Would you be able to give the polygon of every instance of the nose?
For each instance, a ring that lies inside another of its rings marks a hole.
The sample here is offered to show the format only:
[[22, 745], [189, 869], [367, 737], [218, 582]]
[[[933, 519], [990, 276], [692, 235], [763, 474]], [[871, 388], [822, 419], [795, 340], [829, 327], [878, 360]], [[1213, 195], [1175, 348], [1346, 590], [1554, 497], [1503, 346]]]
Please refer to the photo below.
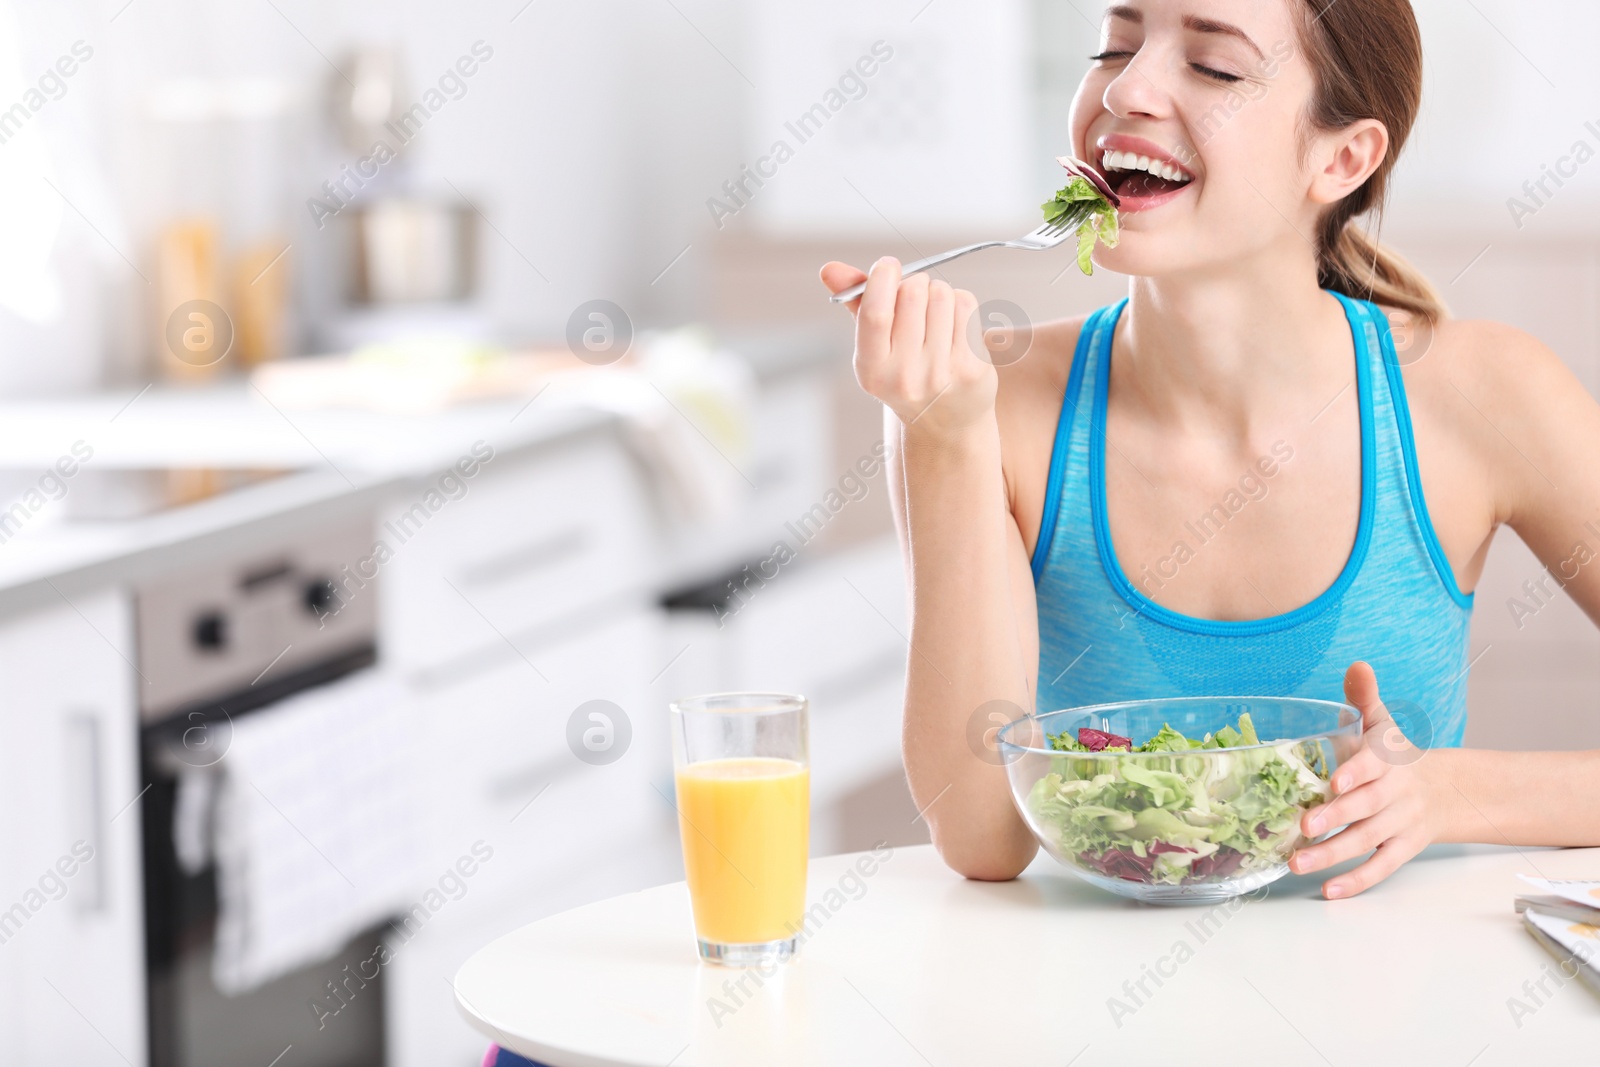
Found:
[[1103, 97], [1103, 105], [1107, 111], [1119, 118], [1142, 117], [1163, 118], [1169, 110], [1167, 93], [1146, 73], [1143, 55], [1135, 55], [1115, 78], [1107, 85]]

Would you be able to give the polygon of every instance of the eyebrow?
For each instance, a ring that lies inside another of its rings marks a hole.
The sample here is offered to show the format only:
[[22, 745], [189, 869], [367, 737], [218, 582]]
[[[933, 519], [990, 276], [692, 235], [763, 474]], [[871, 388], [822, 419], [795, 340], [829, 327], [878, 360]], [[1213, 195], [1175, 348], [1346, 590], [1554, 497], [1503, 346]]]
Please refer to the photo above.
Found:
[[[1184, 15], [1181, 24], [1190, 31], [1205, 34], [1216, 34], [1234, 37], [1245, 43], [1261, 58], [1266, 58], [1261, 49], [1247, 33], [1237, 26], [1219, 20], [1191, 15]], [[1144, 21], [1143, 13], [1139, 9], [1126, 5], [1115, 5], [1108, 8], [1105, 13], [1106, 19], [1118, 19], [1141, 25]]]
[[1190, 31], [1206, 34], [1218, 34], [1234, 37], [1244, 42], [1261, 58], [1265, 58], [1264, 54], [1249, 35], [1239, 27], [1232, 24], [1212, 19], [1189, 15], [1184, 15], [1182, 21], [1183, 26]]

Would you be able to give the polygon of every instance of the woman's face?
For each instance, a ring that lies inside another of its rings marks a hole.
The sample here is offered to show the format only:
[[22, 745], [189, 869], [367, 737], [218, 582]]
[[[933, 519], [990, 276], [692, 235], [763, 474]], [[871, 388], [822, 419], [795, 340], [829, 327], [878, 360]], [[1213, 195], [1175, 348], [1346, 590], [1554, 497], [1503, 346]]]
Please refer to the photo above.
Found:
[[1313, 241], [1318, 206], [1310, 198], [1319, 152], [1301, 159], [1301, 121], [1313, 90], [1312, 72], [1302, 58], [1296, 20], [1289, 5], [1300, 0], [1126, 0], [1106, 9], [1100, 51], [1075, 96], [1071, 117], [1074, 153], [1101, 169], [1122, 198], [1122, 242], [1116, 250], [1098, 248], [1094, 258], [1110, 270], [1141, 276], [1169, 274], [1238, 261], [1282, 242]]

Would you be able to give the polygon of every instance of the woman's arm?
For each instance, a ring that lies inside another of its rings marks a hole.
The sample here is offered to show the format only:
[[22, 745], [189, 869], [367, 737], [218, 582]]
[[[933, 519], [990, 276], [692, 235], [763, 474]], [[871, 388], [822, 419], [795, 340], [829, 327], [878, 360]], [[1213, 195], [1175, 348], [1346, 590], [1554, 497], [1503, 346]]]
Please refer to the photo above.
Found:
[[890, 475], [902, 476], [895, 502], [905, 536], [912, 603], [912, 652], [908, 673], [903, 749], [913, 797], [924, 814], [942, 858], [967, 877], [998, 880], [1014, 877], [1033, 857], [1037, 844], [1017, 814], [992, 738], [999, 726], [1031, 710], [1037, 647], [1032, 580], [1020, 533], [1005, 503], [997, 427], [987, 427], [958, 442], [930, 440], [897, 425], [900, 443]]
[[[921, 274], [902, 281], [896, 260], [875, 263], [857, 311], [855, 368], [862, 387], [885, 403], [891, 499], [907, 565], [912, 615], [903, 744], [910, 789], [945, 863], [966, 877], [997, 880], [1015, 877], [1033, 857], [1037, 845], [1014, 809], [1005, 773], [992, 747], [995, 728], [1031, 709], [1037, 642], [1030, 567], [1008, 503], [994, 403], [998, 380], [993, 366], [969, 350], [964, 331], [977, 303], [971, 294]], [[826, 266], [823, 281], [835, 292], [860, 281], [861, 273], [840, 263]]]
[[[1542, 343], [1515, 329], [1495, 324], [1467, 323], [1460, 354], [1447, 369], [1457, 394], [1459, 418], [1477, 433], [1504, 520], [1535, 553], [1552, 578], [1600, 626], [1600, 407], [1562, 361]], [[1463, 802], [1448, 827], [1446, 840], [1548, 845], [1600, 845], [1600, 751], [1544, 753], [1462, 751], [1438, 752], [1440, 771]], [[1491, 709], [1500, 714], [1539, 715], [1540, 708]]]
[[[1547, 347], [1518, 331], [1493, 323], [1442, 324], [1432, 364], [1407, 368], [1407, 388], [1417, 402], [1419, 439], [1450, 447], [1446, 455], [1420, 455], [1426, 484], [1430, 467], [1487, 487], [1488, 529], [1478, 529], [1447, 508], [1431, 508], [1457, 574], [1481, 566], [1482, 546], [1500, 524], [1510, 525], [1590, 618], [1600, 624], [1600, 407]], [[1328, 841], [1297, 851], [1290, 864], [1298, 872], [1317, 871], [1375, 849], [1368, 861], [1323, 885], [1327, 897], [1353, 896], [1385, 878], [1427, 845], [1439, 841], [1527, 845], [1596, 846], [1600, 841], [1600, 751], [1522, 752], [1452, 749], [1418, 751], [1401, 736], [1378, 696], [1378, 682], [1367, 665], [1357, 663], [1346, 676], [1346, 697], [1364, 712], [1368, 745], [1333, 776], [1334, 800], [1305, 814], [1302, 828], [1312, 836], [1344, 824], [1348, 828]], [[1454, 504], [1472, 495], [1455, 492], [1428, 496]], [[1539, 714], [1538, 708], [1504, 708], [1498, 714]]]
[[1600, 846], [1600, 751], [1520, 752], [1457, 749], [1431, 751], [1428, 759], [1437, 761], [1436, 773], [1456, 796], [1442, 798], [1445, 803], [1456, 801], [1438, 840], [1518, 845], [1573, 846]]

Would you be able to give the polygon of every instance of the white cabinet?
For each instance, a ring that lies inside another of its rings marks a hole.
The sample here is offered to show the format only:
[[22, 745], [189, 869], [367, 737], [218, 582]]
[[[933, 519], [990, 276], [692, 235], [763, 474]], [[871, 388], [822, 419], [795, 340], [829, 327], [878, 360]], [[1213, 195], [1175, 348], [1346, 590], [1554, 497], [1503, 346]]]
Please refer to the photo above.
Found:
[[0, 628], [0, 944], [0, 1063], [24, 1065], [55, 1063], [145, 1063], [147, 1057], [137, 764], [129, 604], [125, 596], [108, 591], [7, 621]]
[[[389, 970], [388, 1050], [396, 1067], [478, 1064], [485, 1042], [459, 1019], [444, 984], [471, 953], [506, 930], [579, 903], [679, 877], [665, 708], [649, 700], [650, 677], [662, 666], [659, 610], [640, 605], [554, 639], [522, 643], [468, 673], [418, 688], [428, 739], [428, 867], [443, 876], [465, 856], [473, 856], [471, 877], [448, 880], [460, 895], [444, 895], [441, 907], [402, 918], [391, 944], [395, 959]], [[579, 711], [576, 748], [568, 724]], [[584, 748], [584, 731], [595, 748]]]
[[532, 458], [497, 457], [464, 483], [464, 494], [452, 500], [428, 485], [396, 499], [381, 518], [378, 536], [393, 552], [384, 572], [382, 645], [386, 656], [404, 672], [432, 668], [485, 647], [503, 644], [504, 636], [582, 612], [646, 583], [653, 520], [637, 467], [618, 440], [610, 436], [581, 439], [544, 450]]

